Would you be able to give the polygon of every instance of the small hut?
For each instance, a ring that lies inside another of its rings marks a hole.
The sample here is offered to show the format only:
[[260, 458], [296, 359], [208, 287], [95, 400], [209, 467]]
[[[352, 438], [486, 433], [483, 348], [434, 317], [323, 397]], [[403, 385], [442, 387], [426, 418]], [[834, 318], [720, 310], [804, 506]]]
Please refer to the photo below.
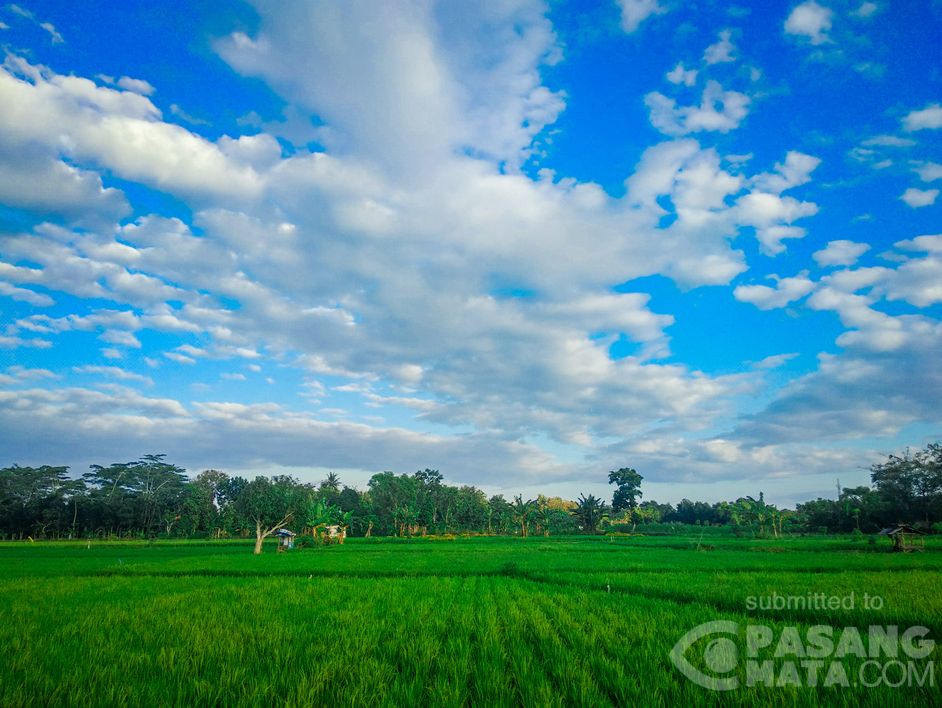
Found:
[[287, 529], [282, 528], [277, 530], [275, 534], [279, 539], [278, 553], [294, 548], [294, 541], [295, 533]]
[[325, 529], [328, 538], [338, 540], [342, 544], [346, 536], [346, 528], [339, 525], [328, 525]]
[[924, 550], [924, 532], [905, 524], [899, 524], [895, 526], [886, 528], [880, 531], [879, 535], [888, 536], [893, 542], [893, 550], [897, 552], [908, 552], [916, 550]]

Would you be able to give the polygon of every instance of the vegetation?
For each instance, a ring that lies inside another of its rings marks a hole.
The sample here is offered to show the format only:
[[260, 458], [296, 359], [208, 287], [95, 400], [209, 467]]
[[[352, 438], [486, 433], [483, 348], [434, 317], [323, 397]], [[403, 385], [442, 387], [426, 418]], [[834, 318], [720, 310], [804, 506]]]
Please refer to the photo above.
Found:
[[[707, 551], [697, 536], [544, 538], [535, 534], [527, 538], [477, 537], [441, 542], [429, 538], [359, 538], [322, 550], [252, 556], [253, 541], [0, 543], [0, 639], [7, 659], [0, 666], [0, 705], [551, 705], [698, 705], [702, 704], [880, 706], [934, 705], [938, 685], [834, 689], [754, 686], [723, 695], [706, 691], [684, 678], [667, 659], [673, 644], [693, 626], [719, 619], [804, 628], [825, 622], [865, 629], [869, 624], [925, 625], [936, 638], [942, 630], [942, 600], [934, 590], [942, 564], [942, 544], [931, 538], [926, 554], [885, 554], [855, 538], [763, 540], [716, 536]], [[785, 594], [870, 592], [885, 597], [883, 611], [748, 611], [745, 598], [774, 591]]]
[[837, 499], [818, 499], [797, 505], [795, 510], [781, 509], [766, 502], [762, 493], [716, 504], [684, 499], [675, 506], [650, 500], [640, 502], [642, 476], [631, 467], [609, 472], [609, 482], [615, 486], [611, 507], [592, 493], [575, 501], [539, 496], [535, 499], [490, 497], [474, 486], [448, 486], [438, 470], [424, 469], [410, 475], [385, 472], [373, 475], [364, 491], [344, 485], [334, 472], [318, 485], [305, 484], [289, 476], [249, 480], [208, 469], [191, 478], [161, 455], [147, 455], [135, 462], [95, 465], [78, 480], [71, 477], [66, 466], [10, 467], [0, 470], [0, 539], [143, 538], [255, 538], [255, 552], [260, 552], [267, 537], [283, 526], [321, 542], [330, 537], [324, 530], [331, 526], [343, 531], [338, 536], [410, 536], [456, 534], [543, 536], [608, 532], [684, 533], [684, 527], [694, 525], [702, 529], [721, 527], [734, 534], [762, 538], [798, 533], [873, 533], [889, 525], [907, 521], [929, 531], [942, 529], [942, 445], [932, 444], [917, 453], [891, 457], [871, 468], [873, 487], [840, 488]]

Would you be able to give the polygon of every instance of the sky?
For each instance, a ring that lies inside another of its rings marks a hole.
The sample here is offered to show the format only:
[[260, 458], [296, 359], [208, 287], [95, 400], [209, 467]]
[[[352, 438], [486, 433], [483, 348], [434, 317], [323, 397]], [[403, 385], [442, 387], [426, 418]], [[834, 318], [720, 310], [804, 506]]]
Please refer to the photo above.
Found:
[[313, 482], [331, 470], [361, 489], [374, 472], [439, 468], [447, 481], [505, 494], [611, 495], [606, 472], [628, 466], [644, 475], [644, 499], [716, 501], [764, 491], [767, 501], [788, 505], [869, 481], [869, 467], [887, 455], [942, 440], [942, 1], [846, 0], [750, 3], [665, 0], [414, 2], [23, 1], [0, 11], [0, 464], [89, 466], [160, 453], [192, 473], [212, 467], [234, 474], [289, 474]]

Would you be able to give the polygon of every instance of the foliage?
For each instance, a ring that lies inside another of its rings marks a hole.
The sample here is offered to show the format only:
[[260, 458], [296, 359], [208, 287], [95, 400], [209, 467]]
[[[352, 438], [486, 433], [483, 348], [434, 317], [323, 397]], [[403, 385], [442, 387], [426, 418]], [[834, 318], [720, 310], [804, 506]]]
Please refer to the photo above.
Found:
[[587, 497], [582, 494], [576, 503], [576, 507], [569, 513], [573, 516], [578, 519], [581, 528], [585, 533], [594, 534], [598, 532], [599, 527], [606, 518], [607, 520], [609, 510], [602, 500], [591, 494]]
[[703, 529], [720, 526], [746, 538], [780, 537], [790, 533], [873, 533], [894, 523], [907, 522], [931, 531], [942, 519], [942, 446], [933, 443], [919, 452], [890, 457], [871, 468], [873, 485], [840, 489], [837, 499], [817, 499], [798, 504], [794, 512], [766, 502], [763, 493], [712, 503], [684, 498], [675, 505], [640, 499], [642, 476], [630, 467], [608, 472], [610, 483], [617, 485], [611, 510], [593, 494], [575, 501], [541, 495], [536, 498], [490, 496], [472, 485], [447, 485], [440, 471], [426, 468], [409, 475], [384, 472], [372, 475], [364, 492], [344, 484], [333, 471], [320, 484], [306, 484], [287, 476], [249, 480], [210, 468], [189, 479], [184, 470], [166, 461], [164, 454], [146, 455], [136, 461], [92, 466], [87, 473], [75, 479], [64, 466], [10, 467], [0, 470], [0, 538], [139, 538], [176, 537], [229, 538], [262, 537], [280, 523], [320, 538], [327, 525], [342, 528], [345, 535], [406, 537], [459, 534], [556, 536], [581, 532], [595, 534], [609, 520], [620, 532], [679, 533], [686, 525]]
[[637, 506], [637, 500], [641, 495], [641, 485], [643, 478], [635, 469], [626, 467], [618, 470], [609, 472], [609, 484], [616, 484], [616, 489], [613, 496], [612, 509], [615, 512], [626, 510], [634, 510]]

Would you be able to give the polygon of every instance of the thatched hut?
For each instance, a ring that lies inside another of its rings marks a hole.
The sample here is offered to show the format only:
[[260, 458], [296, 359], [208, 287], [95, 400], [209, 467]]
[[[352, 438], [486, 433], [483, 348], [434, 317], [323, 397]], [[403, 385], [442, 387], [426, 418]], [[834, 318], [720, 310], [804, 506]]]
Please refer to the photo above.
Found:
[[905, 524], [899, 524], [895, 526], [886, 528], [880, 531], [879, 535], [886, 536], [893, 540], [893, 551], [900, 552], [908, 552], [916, 550], [924, 550], [924, 532]]

